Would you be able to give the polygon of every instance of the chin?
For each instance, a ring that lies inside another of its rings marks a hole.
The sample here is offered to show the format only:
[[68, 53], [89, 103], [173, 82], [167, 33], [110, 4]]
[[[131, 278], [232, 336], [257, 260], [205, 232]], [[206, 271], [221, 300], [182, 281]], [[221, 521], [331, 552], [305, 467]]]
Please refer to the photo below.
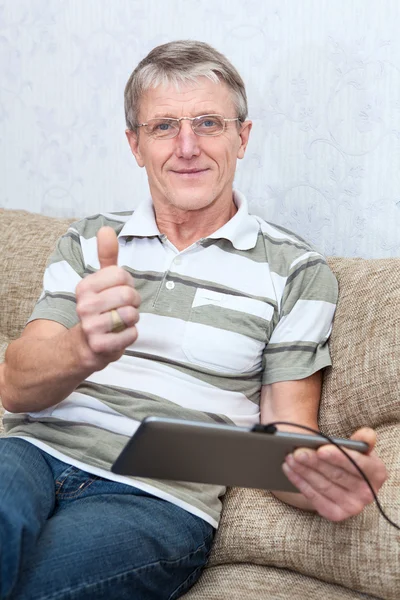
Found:
[[215, 198], [214, 191], [203, 192], [199, 192], [199, 190], [187, 189], [188, 190], [183, 190], [178, 193], [169, 194], [167, 198], [172, 205], [181, 210], [200, 210], [212, 204]]

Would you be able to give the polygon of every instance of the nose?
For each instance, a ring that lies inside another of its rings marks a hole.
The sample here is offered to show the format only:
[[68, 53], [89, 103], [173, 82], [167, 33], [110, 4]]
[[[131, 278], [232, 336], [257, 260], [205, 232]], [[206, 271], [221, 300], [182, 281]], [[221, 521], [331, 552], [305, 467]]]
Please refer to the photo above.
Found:
[[199, 137], [194, 132], [191, 125], [191, 121], [185, 120], [181, 120], [181, 126], [180, 131], [177, 137], [175, 138], [176, 142], [176, 154], [179, 158], [190, 159], [195, 156], [199, 156], [200, 152], [199, 141]]

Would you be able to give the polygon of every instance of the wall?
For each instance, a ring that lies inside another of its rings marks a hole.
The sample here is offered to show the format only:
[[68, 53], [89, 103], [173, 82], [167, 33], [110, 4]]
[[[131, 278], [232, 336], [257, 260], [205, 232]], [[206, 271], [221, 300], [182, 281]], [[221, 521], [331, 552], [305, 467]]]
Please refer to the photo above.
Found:
[[400, 255], [400, 40], [398, 33], [400, 3], [395, 0], [139, 0], [0, 0], [0, 206], [25, 209], [57, 216], [80, 216], [104, 210], [126, 210], [134, 207], [148, 192], [145, 173], [137, 167], [124, 138], [123, 87], [136, 64], [153, 46], [175, 39], [188, 38], [205, 40], [226, 54], [238, 68], [246, 83], [253, 126], [252, 137], [245, 160], [239, 161], [236, 186], [248, 195], [252, 210], [269, 220], [291, 228], [315, 244], [326, 254], [384, 257]]

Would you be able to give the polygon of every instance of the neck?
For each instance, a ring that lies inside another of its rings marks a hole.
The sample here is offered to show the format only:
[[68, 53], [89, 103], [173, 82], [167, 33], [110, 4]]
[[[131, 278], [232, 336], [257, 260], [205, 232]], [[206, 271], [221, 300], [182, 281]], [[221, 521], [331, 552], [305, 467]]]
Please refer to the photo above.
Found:
[[219, 229], [231, 219], [237, 213], [237, 208], [233, 201], [232, 196], [230, 203], [222, 207], [217, 203], [199, 210], [182, 210], [175, 207], [167, 206], [169, 207], [154, 205], [157, 225], [160, 233], [166, 235], [169, 240], [180, 252], [199, 240], [207, 237]]

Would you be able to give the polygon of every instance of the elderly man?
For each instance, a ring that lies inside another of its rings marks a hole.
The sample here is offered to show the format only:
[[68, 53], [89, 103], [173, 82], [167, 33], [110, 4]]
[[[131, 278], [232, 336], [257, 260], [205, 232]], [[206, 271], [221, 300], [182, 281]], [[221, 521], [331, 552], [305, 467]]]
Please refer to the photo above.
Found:
[[[244, 156], [251, 130], [243, 80], [225, 57], [205, 43], [180, 41], [156, 47], [134, 70], [125, 88], [126, 136], [138, 166], [146, 168], [151, 194], [134, 212], [96, 215], [75, 223], [58, 243], [45, 271], [43, 292], [20, 338], [9, 346], [0, 376], [0, 390], [6, 412], [6, 437], [0, 440], [0, 597], [20, 599], [123, 599], [178, 598], [197, 580], [206, 561], [218, 522], [224, 488], [220, 486], [137, 479], [115, 475], [109, 469], [142, 418], [151, 415], [244, 425], [281, 419], [317, 428], [322, 369], [331, 363], [327, 344], [337, 296], [337, 284], [322, 256], [294, 234], [249, 214], [245, 197], [233, 188], [236, 161]], [[275, 493], [281, 500], [336, 521], [358, 514], [372, 499], [365, 482], [335, 447], [327, 446], [316, 451], [298, 449], [282, 467], [299, 494]], [[369, 455], [351, 454], [378, 490], [386, 478], [385, 467], [374, 453], [375, 432], [365, 428], [352, 436], [369, 442]]]

